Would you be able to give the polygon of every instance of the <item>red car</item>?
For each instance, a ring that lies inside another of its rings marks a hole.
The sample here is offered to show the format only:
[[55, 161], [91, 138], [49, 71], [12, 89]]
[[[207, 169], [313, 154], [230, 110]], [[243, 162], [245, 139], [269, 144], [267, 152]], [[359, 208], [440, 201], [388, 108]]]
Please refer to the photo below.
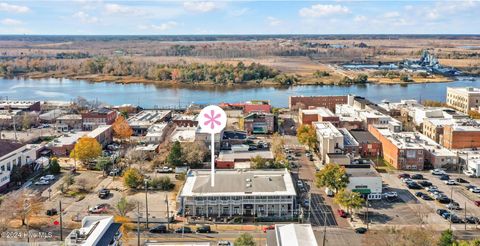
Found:
[[474, 204], [478, 207], [480, 207], [480, 201], [474, 201]]
[[269, 230], [274, 230], [275, 229], [275, 225], [270, 225], [268, 226], [263, 228], [263, 232], [265, 233]]
[[338, 209], [337, 211], [340, 217], [345, 218], [347, 218], [348, 214], [347, 212], [346, 212], [342, 209]]

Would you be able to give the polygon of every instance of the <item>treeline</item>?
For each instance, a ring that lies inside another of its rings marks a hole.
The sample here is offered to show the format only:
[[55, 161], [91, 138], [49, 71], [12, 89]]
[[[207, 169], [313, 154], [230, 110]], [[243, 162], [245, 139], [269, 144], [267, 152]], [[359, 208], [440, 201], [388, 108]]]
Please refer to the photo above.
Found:
[[[16, 76], [33, 72], [41, 72], [45, 73], [52, 72], [73, 73], [77, 75], [99, 75], [122, 76], [141, 77], [149, 80], [162, 81], [195, 82], [209, 81], [215, 83], [240, 83], [250, 81], [255, 81], [259, 82], [263, 80], [276, 78], [281, 72], [268, 66], [255, 63], [247, 65], [240, 61], [236, 65], [224, 63], [208, 64], [201, 63], [181, 64], [159, 64], [116, 57], [112, 58], [102, 57], [88, 59], [73, 60], [77, 62], [58, 62], [47, 59], [33, 59], [17, 61], [12, 61], [0, 63], [0, 75], [7, 76]], [[283, 83], [284, 81], [282, 77], [279, 83]]]

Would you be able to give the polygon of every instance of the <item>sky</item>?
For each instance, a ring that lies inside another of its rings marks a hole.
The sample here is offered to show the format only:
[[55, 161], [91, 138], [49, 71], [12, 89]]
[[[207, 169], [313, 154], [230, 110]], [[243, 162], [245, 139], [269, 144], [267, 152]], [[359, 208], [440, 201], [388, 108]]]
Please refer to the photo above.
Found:
[[187, 34], [480, 34], [480, 0], [411, 1], [407, 0], [399, 1], [386, 0], [380, 1], [339, 0], [333, 1], [204, 1], [132, 1], [78, 0], [62, 1], [30, 0], [4, 1], [0, 0], [0, 34], [36, 34], [59, 35], [164, 35]]

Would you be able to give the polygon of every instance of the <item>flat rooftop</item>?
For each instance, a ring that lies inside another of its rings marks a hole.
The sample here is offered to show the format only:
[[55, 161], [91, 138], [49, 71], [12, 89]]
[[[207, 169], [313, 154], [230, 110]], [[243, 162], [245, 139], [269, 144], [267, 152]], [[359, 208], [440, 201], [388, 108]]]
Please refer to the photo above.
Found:
[[95, 138], [99, 135], [103, 133], [109, 129], [112, 128], [112, 125], [101, 125], [99, 126], [95, 129], [87, 134], [88, 137]]
[[182, 142], [193, 142], [195, 139], [197, 128], [198, 127], [176, 127], [170, 138], [173, 142], [177, 141]]
[[344, 146], [359, 146], [359, 144], [356, 140], [350, 133], [346, 128], [339, 128], [338, 130], [340, 131], [344, 138]]
[[236, 151], [238, 152], [232, 151], [221, 151], [218, 156], [217, 160], [224, 161], [229, 161], [242, 160], [249, 159], [253, 157], [260, 156], [265, 159], [269, 159], [270, 160], [274, 158], [272, 152], [268, 150], [258, 150], [256, 151]]
[[480, 88], [470, 87], [447, 87], [447, 90], [452, 91], [457, 93], [466, 94], [480, 94]]
[[82, 120], [82, 116], [78, 114], [66, 114], [68, 115], [64, 115], [57, 118], [57, 120]]
[[373, 168], [369, 166], [365, 168], [350, 168], [346, 167], [345, 169], [348, 176], [351, 177], [381, 177], [381, 175]]
[[186, 182], [181, 192], [181, 196], [247, 196], [257, 195], [274, 196], [278, 195], [289, 196], [296, 196], [296, 192], [288, 169], [264, 170], [243, 170], [223, 169], [221, 170], [216, 170], [215, 177], [215, 186], [211, 187], [211, 181], [210, 170], [190, 170], [187, 176]]
[[314, 125], [316, 130], [317, 134], [321, 135], [325, 137], [341, 137], [343, 136], [341, 133], [332, 123], [328, 122], [313, 122], [312, 124]]
[[160, 121], [164, 120], [167, 115], [171, 113], [171, 111], [169, 110], [144, 110], [140, 112], [130, 117], [129, 117], [128, 121], [129, 125], [134, 126], [149, 126]]
[[305, 114], [315, 115], [319, 115], [322, 117], [334, 117], [336, 116], [332, 111], [327, 108], [322, 107], [318, 107], [314, 109], [305, 109], [300, 111]]
[[351, 130], [350, 133], [356, 140], [357, 142], [362, 143], [380, 143], [380, 141], [374, 137], [371, 133], [367, 131]]
[[283, 246], [318, 246], [311, 224], [275, 224], [275, 231], [276, 245]]
[[60, 147], [66, 145], [70, 145], [74, 144], [82, 137], [88, 134], [89, 134], [89, 132], [83, 131], [78, 131], [80, 132], [68, 133], [63, 135], [55, 139], [48, 144], [52, 144], [53, 146]]

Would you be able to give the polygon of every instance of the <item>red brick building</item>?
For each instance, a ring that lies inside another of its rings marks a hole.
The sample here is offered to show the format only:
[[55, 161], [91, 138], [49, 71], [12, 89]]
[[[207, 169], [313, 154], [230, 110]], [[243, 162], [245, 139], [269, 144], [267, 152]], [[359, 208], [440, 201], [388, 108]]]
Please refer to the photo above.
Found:
[[289, 106], [290, 110], [299, 109], [299, 108], [303, 109], [307, 109], [313, 107], [323, 107], [327, 108], [333, 112], [335, 111], [335, 106], [338, 104], [347, 104], [348, 100], [347, 95], [343, 95], [339, 96], [289, 96]]
[[443, 146], [449, 149], [477, 148], [480, 147], [480, 126], [462, 125], [445, 125], [443, 131]]
[[101, 108], [103, 109], [92, 110], [86, 113], [82, 113], [82, 126], [84, 130], [89, 131], [96, 129], [98, 126], [103, 125], [109, 125], [113, 124], [118, 114], [114, 111], [106, 108]]
[[319, 108], [307, 109], [299, 109], [299, 119], [301, 124], [312, 124], [312, 122], [331, 122], [334, 126], [338, 126], [339, 124], [339, 117], [332, 113], [332, 111], [326, 108], [322, 107], [317, 107]]
[[351, 130], [350, 133], [355, 139], [359, 144], [359, 155], [364, 158], [382, 156], [382, 143], [371, 134], [370, 132], [361, 130]]

